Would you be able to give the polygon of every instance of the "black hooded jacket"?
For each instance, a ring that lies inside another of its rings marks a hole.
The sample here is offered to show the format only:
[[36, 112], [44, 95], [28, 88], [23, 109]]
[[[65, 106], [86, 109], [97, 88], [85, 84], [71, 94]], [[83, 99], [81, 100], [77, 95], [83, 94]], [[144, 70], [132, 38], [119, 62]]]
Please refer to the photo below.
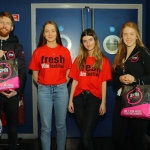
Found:
[[[18, 60], [18, 72], [20, 81], [20, 85], [19, 89], [16, 89], [18, 95], [19, 94], [20, 94], [23, 90], [26, 78], [26, 66], [24, 52], [22, 45], [19, 44], [18, 39], [16, 36], [11, 36], [6, 40], [0, 40], [0, 49], [4, 51], [8, 51], [5, 54], [7, 60], [17, 58]], [[4, 59], [4, 57], [1, 58]]]

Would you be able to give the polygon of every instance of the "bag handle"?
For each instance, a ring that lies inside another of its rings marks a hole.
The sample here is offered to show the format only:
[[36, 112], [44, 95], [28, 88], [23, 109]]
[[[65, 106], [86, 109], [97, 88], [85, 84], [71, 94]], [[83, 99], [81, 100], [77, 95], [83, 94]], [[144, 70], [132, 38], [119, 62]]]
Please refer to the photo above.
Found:
[[[137, 79], [139, 84], [138, 85], [145, 85], [143, 81], [139, 82], [141, 81], [138, 79]], [[137, 87], [137, 82], [134, 82], [133, 84], [135, 87], [136, 85]], [[142, 83], [143, 84], [141, 84], [141, 83]]]
[[[122, 64], [123, 73], [125, 76], [125, 60]], [[144, 82], [142, 81], [141, 80], [142, 84], [140, 84], [140, 80], [138, 78], [139, 84], [140, 85], [144, 85]], [[146, 53], [150, 56], [150, 53], [145, 49], [144, 49]], [[136, 85], [136, 83], [133, 84]], [[136, 52], [136, 54], [137, 54], [137, 53]]]
[[150, 56], [150, 54], [147, 50], [147, 49], [144, 48], [145, 52]]
[[141, 84], [139, 79], [138, 78], [139, 84], [140, 85], [144, 85], [144, 82], [142, 81], [141, 80], [142, 84]]

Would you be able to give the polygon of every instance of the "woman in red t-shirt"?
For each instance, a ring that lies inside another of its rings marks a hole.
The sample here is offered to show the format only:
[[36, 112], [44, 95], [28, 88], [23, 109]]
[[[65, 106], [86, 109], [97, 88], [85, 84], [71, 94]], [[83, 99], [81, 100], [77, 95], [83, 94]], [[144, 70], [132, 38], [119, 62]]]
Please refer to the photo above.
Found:
[[65, 148], [66, 136], [66, 117], [68, 102], [68, 93], [67, 84], [69, 80], [69, 79], [68, 75], [72, 64], [69, 50], [66, 48], [62, 46], [62, 44], [59, 31], [57, 26], [55, 22], [51, 21], [47, 21], [43, 26], [40, 36], [38, 47], [34, 52], [31, 60], [29, 65], [29, 69], [33, 70], [33, 78], [36, 83], [37, 83], [38, 87], [38, 109], [40, 114], [41, 124], [41, 141], [43, 149], [44, 150], [50, 150], [51, 145], [52, 111], [54, 106], [55, 115], [55, 119], [57, 134], [57, 149], [60, 150], [64, 150]]
[[81, 133], [81, 141], [78, 147], [78, 150], [94, 150], [94, 146], [92, 140], [92, 134], [93, 130], [95, 127], [99, 117], [99, 115], [104, 115], [106, 112], [106, 89], [107, 81], [112, 79], [111, 72], [111, 68], [108, 60], [101, 51], [97, 35], [96, 34], [92, 29], [87, 29], [81, 34], [80, 43], [80, 48], [79, 53], [77, 57], [74, 62], [70, 72], [69, 75], [73, 79], [70, 96], [68, 108], [69, 112], [74, 113]]

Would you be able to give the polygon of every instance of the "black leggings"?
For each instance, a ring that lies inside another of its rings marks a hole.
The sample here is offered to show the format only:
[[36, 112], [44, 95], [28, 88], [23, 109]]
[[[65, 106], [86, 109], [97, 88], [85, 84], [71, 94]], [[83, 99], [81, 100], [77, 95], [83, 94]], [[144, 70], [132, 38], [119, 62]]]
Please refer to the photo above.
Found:
[[99, 109], [101, 102], [101, 100], [90, 93], [82, 93], [75, 97], [74, 97], [73, 101], [75, 114], [76, 120], [80, 130], [81, 134], [81, 141], [78, 147], [78, 150], [95, 150], [94, 145], [92, 141], [92, 134], [98, 120], [99, 116]]
[[146, 132], [147, 128], [148, 120], [141, 119], [125, 118], [121, 116], [120, 117], [121, 105], [121, 97], [118, 96], [116, 99], [116, 103], [114, 109], [113, 120], [112, 133], [115, 150], [126, 150], [130, 148], [127, 148], [126, 138], [127, 136], [127, 132], [130, 126], [130, 128], [133, 141], [133, 146], [135, 150], [147, 150], [146, 139]]
[[19, 102], [19, 96], [15, 96], [11, 98], [7, 98], [4, 96], [0, 95], [3, 98], [0, 98], [0, 101], [2, 101], [3, 109], [4, 112], [6, 117], [7, 126], [8, 138], [9, 146], [9, 150], [17, 150], [17, 118], [18, 114]]

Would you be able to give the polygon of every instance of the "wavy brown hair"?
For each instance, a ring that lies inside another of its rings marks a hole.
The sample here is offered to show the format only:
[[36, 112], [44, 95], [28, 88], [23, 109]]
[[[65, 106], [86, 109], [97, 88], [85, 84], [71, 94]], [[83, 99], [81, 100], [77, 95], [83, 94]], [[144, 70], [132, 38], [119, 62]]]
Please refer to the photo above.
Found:
[[101, 71], [102, 67], [102, 61], [103, 57], [105, 57], [101, 49], [100, 50], [100, 46], [98, 38], [95, 32], [94, 31], [94, 30], [87, 28], [89, 29], [84, 30], [81, 35], [80, 40], [80, 47], [78, 55], [78, 63], [77, 65], [79, 70], [82, 70], [84, 67], [86, 63], [86, 59], [89, 55], [87, 49], [84, 47], [83, 42], [83, 37], [86, 36], [91, 36], [93, 37], [95, 41], [95, 45], [93, 53], [93, 57], [95, 58], [95, 62], [93, 66], [94, 69], [99, 68]]
[[57, 24], [53, 21], [48, 21], [45, 23], [44, 24], [41, 31], [39, 41], [37, 47], [39, 47], [46, 44], [47, 42], [46, 38], [44, 37], [44, 33], [45, 27], [47, 24], [51, 24], [54, 25], [57, 35], [56, 39], [56, 43], [60, 45], [63, 45], [61, 39], [59, 30]]
[[121, 67], [122, 65], [122, 61], [125, 57], [127, 52], [127, 49], [125, 43], [123, 41], [123, 30], [127, 27], [129, 27], [135, 30], [137, 38], [136, 42], [136, 46], [139, 46], [144, 48], [145, 50], [146, 48], [143, 43], [141, 39], [139, 30], [137, 25], [133, 22], [127, 22], [123, 24], [120, 32], [120, 41], [118, 45], [118, 50], [114, 59], [113, 66], [112, 64], [112, 69], [114, 72], [116, 67]]

